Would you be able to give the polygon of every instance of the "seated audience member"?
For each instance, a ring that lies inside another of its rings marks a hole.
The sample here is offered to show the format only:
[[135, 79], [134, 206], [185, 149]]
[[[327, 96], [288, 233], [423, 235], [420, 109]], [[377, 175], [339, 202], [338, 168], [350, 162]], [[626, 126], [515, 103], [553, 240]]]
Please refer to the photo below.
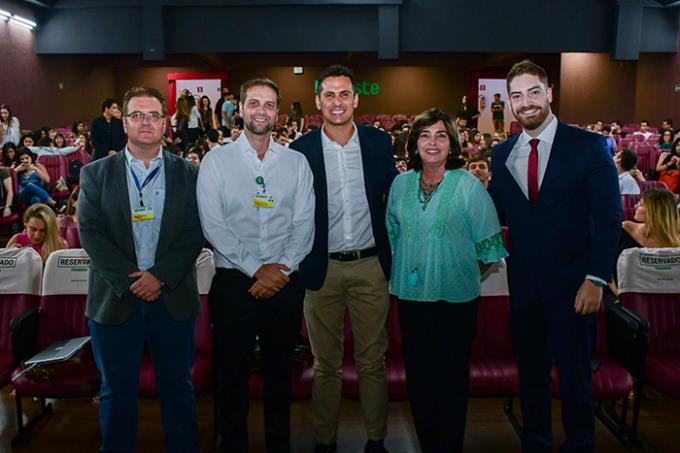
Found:
[[65, 213], [57, 216], [57, 225], [61, 228], [77, 227], [77, 203], [80, 190], [80, 186], [76, 186], [71, 193], [68, 199], [66, 204]]
[[197, 147], [192, 147], [186, 154], [185, 159], [190, 162], [197, 167], [199, 167], [201, 163], [201, 157], [200, 152], [195, 148]]
[[[642, 247], [655, 248], [680, 247], [680, 221], [675, 197], [670, 191], [663, 189], [648, 189], [642, 196], [641, 200], [637, 203], [633, 221], [624, 221], [622, 226], [623, 230], [617, 254], [620, 255], [622, 251], [629, 248]], [[614, 273], [614, 280], [608, 285], [611, 292], [614, 296], [618, 295], [616, 272], [616, 267]]]
[[53, 142], [53, 146], [56, 148], [60, 149], [65, 147], [66, 145], [66, 140], [63, 134], [61, 133], [57, 133], [54, 137]]
[[12, 186], [12, 181], [10, 171], [6, 168], [0, 166], [0, 209], [2, 217], [9, 217], [12, 212], [12, 205], [14, 198], [14, 194]]
[[89, 135], [86, 131], [85, 133], [78, 135], [74, 144], [74, 146], [83, 148], [85, 152], [89, 154], [90, 155], [92, 155], [92, 145], [90, 140]]
[[72, 127], [72, 134], [75, 139], [79, 136], [88, 132], [88, 129], [84, 122], [79, 120], [77, 120], [73, 122]]
[[673, 129], [673, 123], [672, 119], [668, 118], [663, 120], [661, 126], [661, 130], [670, 130], [672, 133]]
[[673, 142], [673, 134], [672, 130], [668, 130], [662, 129], [660, 132], [659, 141], [658, 139], [657, 147], [661, 150], [670, 150]]
[[680, 139], [676, 139], [670, 148], [665, 151], [661, 152], [656, 167], [656, 171], [660, 174], [658, 179], [666, 184], [671, 192], [678, 193], [680, 186]]
[[381, 122], [381, 121], [376, 119], [376, 120], [373, 121], [372, 126], [375, 128], [379, 129], [384, 130], [384, 128]]
[[490, 164], [488, 160], [480, 154], [478, 154], [469, 158], [466, 163], [466, 169], [472, 174], [487, 188], [488, 186], [491, 175], [490, 170]]
[[34, 136], [32, 133], [27, 133], [21, 136], [21, 145], [24, 147], [31, 147], [35, 145], [35, 141]]
[[12, 115], [11, 107], [7, 104], [0, 104], [0, 146], [10, 142], [16, 145], [19, 143], [20, 137], [20, 123], [18, 118]]
[[14, 235], [7, 243], [7, 248], [16, 248], [31, 247], [42, 256], [43, 261], [46, 261], [49, 255], [56, 250], [68, 248], [67, 242], [59, 236], [55, 214], [47, 205], [39, 203], [33, 205], [27, 209], [23, 217], [25, 229], [23, 232]]
[[637, 162], [637, 155], [631, 150], [623, 149], [615, 158], [616, 165], [619, 176], [619, 181], [620, 191], [622, 195], [635, 195], [640, 194], [640, 188], [634, 177], [631, 175], [630, 171], [633, 170]]
[[29, 149], [24, 148], [19, 151], [19, 158], [20, 164], [15, 169], [17, 175], [19, 186], [19, 196], [22, 203], [28, 204], [43, 203], [47, 204], [57, 210], [57, 203], [42, 186], [50, 181], [50, 177], [44, 165], [40, 163], [34, 162], [34, 156]]
[[16, 146], [11, 142], [9, 142], [2, 146], [2, 166], [9, 168], [15, 168], [19, 164], [19, 160]]
[[617, 145], [612, 135], [612, 130], [610, 126], [603, 126], [601, 132], [606, 141], [607, 148], [610, 154], [610, 155], [614, 156], [617, 152]]
[[653, 134], [652, 132], [648, 130], [648, 121], [644, 120], [640, 122], [640, 126], [638, 131], [634, 132], [633, 136], [634, 135], [640, 135], [644, 136], [645, 139], [649, 139]]
[[209, 129], [206, 133], [207, 138], [207, 142], [209, 149], [212, 149], [218, 146], [221, 146], [220, 139], [220, 135], [222, 131], [218, 129]]

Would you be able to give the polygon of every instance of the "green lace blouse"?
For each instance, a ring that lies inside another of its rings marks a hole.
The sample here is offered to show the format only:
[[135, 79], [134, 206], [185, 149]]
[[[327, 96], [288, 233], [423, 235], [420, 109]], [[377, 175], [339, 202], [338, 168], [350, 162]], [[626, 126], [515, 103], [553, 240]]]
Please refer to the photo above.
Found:
[[397, 176], [392, 185], [388, 201], [387, 218], [387, 228], [393, 253], [393, 260], [390, 287], [391, 293], [404, 300], [463, 302], [469, 301], [480, 295], [481, 289], [478, 261], [493, 263], [508, 255], [504, 247], [499, 223], [493, 202], [482, 184], [472, 175], [463, 169], [446, 171], [442, 182], [424, 211], [418, 199], [420, 173], [412, 170]]

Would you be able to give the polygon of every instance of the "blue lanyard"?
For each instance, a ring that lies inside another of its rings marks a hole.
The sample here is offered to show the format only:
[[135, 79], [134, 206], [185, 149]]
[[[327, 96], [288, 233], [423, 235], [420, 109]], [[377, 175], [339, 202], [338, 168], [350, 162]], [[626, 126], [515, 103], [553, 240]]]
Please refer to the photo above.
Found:
[[140, 188], [140, 183], [138, 178], [134, 171], [133, 172], [132, 166], [129, 167], [136, 187], [139, 193], [140, 202], [140, 206], [144, 207], [142, 190], [151, 182], [153, 181], [159, 172], [161, 167], [160, 163], [146, 178]]

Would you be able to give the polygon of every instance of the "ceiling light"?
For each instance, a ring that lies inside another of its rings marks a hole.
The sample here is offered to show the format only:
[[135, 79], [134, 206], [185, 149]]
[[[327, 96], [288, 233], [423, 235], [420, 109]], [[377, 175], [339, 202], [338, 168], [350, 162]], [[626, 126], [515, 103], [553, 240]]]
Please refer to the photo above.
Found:
[[0, 18], [6, 20], [7, 20], [11, 17], [11, 13], [8, 12], [4, 10], [0, 9]]
[[9, 19], [10, 22], [16, 25], [26, 29], [31, 30], [33, 29], [33, 26], [29, 25], [17, 20], [13, 17]]
[[37, 24], [35, 22], [17, 15], [16, 14], [12, 17], [16, 20], [32, 27], [35, 27]]

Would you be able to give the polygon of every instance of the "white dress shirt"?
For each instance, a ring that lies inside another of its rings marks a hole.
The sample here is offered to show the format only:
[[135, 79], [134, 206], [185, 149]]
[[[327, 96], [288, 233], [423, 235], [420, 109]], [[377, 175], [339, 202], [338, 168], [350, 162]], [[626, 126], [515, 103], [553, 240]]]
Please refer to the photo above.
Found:
[[633, 176], [626, 170], [618, 175], [619, 181], [620, 191], [622, 195], [639, 195], [641, 192], [640, 187]]
[[328, 252], [335, 252], [366, 249], [375, 246], [368, 202], [365, 189], [364, 174], [359, 138], [356, 126], [354, 126], [354, 133], [346, 145], [342, 146], [329, 138], [322, 127], [321, 133], [327, 183], [328, 205]]
[[[528, 161], [531, 148], [529, 141], [533, 138], [527, 132], [523, 130], [511, 151], [506, 161], [506, 165], [509, 171], [513, 176], [524, 194], [528, 199]], [[558, 119], [554, 116], [552, 120], [548, 125], [536, 138], [539, 139], [538, 150], [538, 183], [540, 189], [547, 167], [558, 124]]]
[[[300, 262], [310, 251], [313, 243], [315, 202], [312, 173], [306, 159], [301, 153], [280, 146], [270, 138], [269, 147], [262, 161], [258, 159], [256, 151], [252, 148], [244, 132], [234, 143], [215, 148], [206, 155], [201, 164], [197, 184], [197, 200], [204, 235], [214, 248], [216, 267], [236, 269], [252, 277], [262, 264], [278, 263], [287, 265], [292, 273], [297, 270]], [[274, 200], [274, 208], [253, 207], [253, 203], [256, 193], [272, 196]], [[265, 190], [255, 181], [259, 175], [264, 179]]]

